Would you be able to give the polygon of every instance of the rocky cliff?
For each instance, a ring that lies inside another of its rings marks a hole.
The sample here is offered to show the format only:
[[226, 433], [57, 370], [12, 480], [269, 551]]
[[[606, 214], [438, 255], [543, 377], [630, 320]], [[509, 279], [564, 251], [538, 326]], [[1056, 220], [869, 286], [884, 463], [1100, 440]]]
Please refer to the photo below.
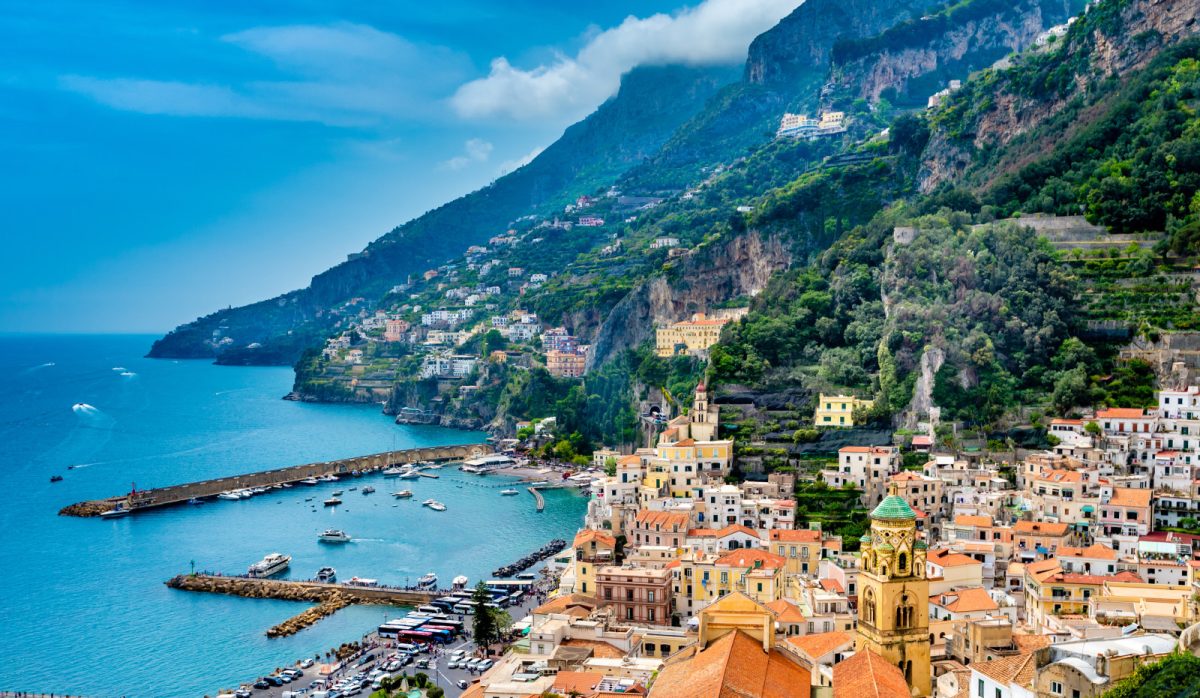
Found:
[[929, 16], [903, 23], [869, 39], [840, 42], [833, 51], [832, 84], [844, 93], [874, 102], [885, 95], [894, 103], [923, 106], [930, 95], [945, 87], [950, 79], [965, 79], [971, 72], [987, 67], [1010, 53], [1026, 49], [1046, 30], [1065, 21], [1083, 6], [1081, 2], [1045, 2], [1041, 0], [970, 0]]
[[668, 273], [651, 278], [634, 289], [610, 313], [598, 330], [589, 359], [589, 370], [602, 364], [617, 353], [652, 337], [655, 326], [685, 319], [693, 313], [705, 312], [719, 302], [745, 295], [755, 295], [763, 289], [771, 275], [791, 264], [791, 253], [780, 238], [752, 231], [709, 249], [702, 248], [674, 261], [675, 266]]
[[[1009, 148], [1009, 157], [988, 165], [987, 171], [967, 172], [973, 155], [984, 149], [997, 149], [1045, 124], [1093, 85], [1112, 76], [1121, 77], [1148, 64], [1163, 48], [1200, 33], [1200, 0], [1126, 0], [1093, 7], [1071, 27], [1062, 40], [1021, 59], [1015, 66], [985, 77], [982, 88], [954, 96], [933, 115], [934, 127], [924, 158], [920, 181], [921, 192], [930, 192], [942, 184], [966, 177], [971, 184], [981, 189], [1012, 168], [1054, 143], [1032, 143], [1024, 149]], [[1073, 129], [1089, 122], [1079, 119], [1053, 134], [1056, 143], [1071, 137]]]

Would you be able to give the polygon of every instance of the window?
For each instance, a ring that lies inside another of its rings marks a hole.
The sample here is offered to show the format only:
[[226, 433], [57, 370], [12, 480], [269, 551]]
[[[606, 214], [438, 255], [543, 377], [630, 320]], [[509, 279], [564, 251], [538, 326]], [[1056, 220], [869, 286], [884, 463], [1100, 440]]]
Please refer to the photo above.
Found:
[[633, 608], [627, 608], [626, 611], [626, 619], [629, 620], [634, 620], [634, 612]]
[[977, 696], [980, 698], [984, 698], [985, 684], [984, 679], [979, 679], [977, 689]]
[[644, 649], [647, 656], [653, 657], [655, 652], [655, 648], [654, 644], [650, 643], [646, 643]]
[[655, 609], [650, 607], [647, 611], [647, 620], [651, 622], [655, 622]]

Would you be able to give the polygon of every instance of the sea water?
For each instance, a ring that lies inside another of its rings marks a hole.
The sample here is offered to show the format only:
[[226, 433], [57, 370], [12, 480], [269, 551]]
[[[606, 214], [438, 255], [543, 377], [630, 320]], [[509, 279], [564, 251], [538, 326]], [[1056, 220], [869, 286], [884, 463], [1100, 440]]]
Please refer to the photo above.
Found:
[[[293, 636], [268, 640], [265, 629], [303, 610], [305, 604], [174, 591], [162, 582], [190, 569], [239, 573], [271, 551], [293, 556], [285, 577], [311, 579], [321, 566], [334, 566], [341, 581], [356, 575], [402, 586], [433, 570], [444, 586], [461, 573], [476, 581], [557, 537], [568, 539], [580, 523], [586, 504], [580, 494], [546, 491], [546, 512], [536, 513], [532, 496], [504, 497], [498, 493], [512, 479], [463, 474], [450, 467], [435, 471], [440, 479], [399, 480], [378, 475], [267, 492], [250, 500], [175, 506], [111, 521], [56, 516], [63, 505], [150, 487], [403, 448], [482, 441], [484, 433], [396, 425], [375, 406], [318, 405], [281, 400], [294, 378], [291, 369], [217, 367], [206, 361], [144, 360], [150, 336], [0, 336], [0, 561], [0, 689], [95, 696], [203, 696], [359, 638], [399, 608], [352, 606]], [[354, 540], [341, 546], [318, 543], [318, 534], [327, 528], [344, 529]], [[344, 505], [328, 509], [320, 503], [339, 488]], [[435, 512], [419, 504], [430, 497], [446, 503], [447, 512]], [[412, 489], [411, 500], [395, 500], [391, 491]], [[362, 496], [360, 488], [370, 485], [378, 491]]]

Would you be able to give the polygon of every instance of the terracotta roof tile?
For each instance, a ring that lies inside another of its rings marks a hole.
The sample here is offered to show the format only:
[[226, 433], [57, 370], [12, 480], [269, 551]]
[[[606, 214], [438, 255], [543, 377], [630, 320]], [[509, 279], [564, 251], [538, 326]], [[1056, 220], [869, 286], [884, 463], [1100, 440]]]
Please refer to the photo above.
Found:
[[1024, 672], [1037, 668], [1033, 653], [1008, 656], [989, 661], [977, 662], [971, 665], [973, 669], [996, 681], [1002, 685], [1006, 686]]
[[776, 569], [785, 566], [786, 558], [763, 550], [755, 549], [739, 549], [731, 551], [720, 557], [715, 561], [715, 565], [722, 566], [744, 568], [759, 567], [769, 569]]
[[741, 630], [735, 630], [714, 641], [706, 648], [680, 661], [666, 664], [653, 684], [651, 694], [656, 698], [730, 698], [734, 697], [789, 698], [806, 698], [810, 697], [811, 679], [810, 672], [778, 650], [764, 651], [761, 642]]
[[576, 534], [573, 542], [574, 546], [579, 546], [594, 541], [599, 544], [615, 547], [616, 543], [615, 537], [597, 530], [589, 529], [585, 529]]
[[1036, 521], [1026, 521], [1022, 520], [1015, 523], [1013, 527], [1014, 534], [1027, 535], [1060, 536], [1066, 535], [1068, 530], [1069, 524], [1065, 523]]
[[1144, 418], [1148, 416], [1142, 408], [1109, 408], [1111, 409], [1101, 410], [1096, 413], [1097, 418], [1104, 419], [1137, 419]]
[[821, 540], [822, 536], [820, 531], [805, 529], [796, 529], [792, 530], [784, 529], [770, 529], [769, 536], [771, 541], [786, 542], [817, 542]]
[[1151, 493], [1150, 489], [1120, 488], [1114, 488], [1112, 498], [1106, 503], [1113, 506], [1138, 507], [1150, 507]]
[[800, 608], [793, 603], [785, 599], [779, 599], [768, 603], [764, 605], [774, 613], [777, 621], [783, 623], [795, 623], [806, 622], [807, 620]]
[[853, 647], [855, 640], [855, 636], [849, 633], [841, 631], [834, 631], [807, 635], [791, 637], [786, 642], [814, 661], [839, 648], [845, 646], [849, 649]]
[[993, 526], [993, 522], [992, 518], [987, 516], [965, 515], [957, 515], [954, 519], [955, 525], [964, 526], [989, 527]]
[[573, 691], [584, 696], [589, 696], [595, 694], [595, 688], [605, 676], [602, 672], [591, 672], [559, 671], [556, 675], [552, 690], [566, 694]]
[[900, 670], [875, 652], [868, 650], [864, 650], [833, 666], [833, 698], [911, 698], [911, 692]]
[[997, 610], [999, 607], [986, 590], [980, 587], [971, 587], [935, 595], [930, 597], [930, 603], [940, 606], [953, 613], [966, 613], [982, 611]]

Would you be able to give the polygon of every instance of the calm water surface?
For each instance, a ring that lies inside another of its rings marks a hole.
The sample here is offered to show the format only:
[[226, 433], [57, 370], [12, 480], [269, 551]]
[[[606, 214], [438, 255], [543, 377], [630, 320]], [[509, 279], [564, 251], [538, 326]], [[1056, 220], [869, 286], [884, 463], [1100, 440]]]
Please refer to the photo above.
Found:
[[[341, 580], [360, 575], [399, 585], [434, 570], [445, 584], [458, 573], [476, 579], [557, 537], [568, 538], [580, 523], [586, 503], [577, 493], [548, 491], [546, 511], [538, 515], [529, 496], [503, 497], [498, 492], [509, 479], [475, 477], [444, 468], [439, 480], [398, 481], [377, 476], [270, 492], [250, 500], [170, 508], [114, 521], [57, 517], [56, 511], [65, 504], [142, 488], [399, 448], [481, 441], [484, 434], [427, 427], [399, 427], [373, 407], [312, 405], [281, 400], [293, 381], [290, 368], [219, 368], [206, 362], [141, 359], [151, 337], [54, 337], [0, 336], [0, 486], [6, 497], [0, 512], [0, 558], [5, 562], [0, 579], [0, 690], [50, 691], [95, 696], [201, 696], [359, 636], [398, 609], [353, 606], [290, 638], [267, 640], [264, 630], [305, 608], [302, 604], [185, 593], [167, 589], [161, 582], [191, 567], [238, 573], [270, 551], [293, 555], [289, 577], [310, 578], [324, 564], [335, 567]], [[316, 535], [329, 526], [346, 530], [355, 540], [343, 546], [319, 545]], [[336, 489], [344, 490], [342, 507], [326, 510], [319, 502]], [[449, 510], [440, 514], [419, 505], [429, 496], [445, 502]], [[396, 501], [388, 493], [405, 488], [415, 490], [414, 500]], [[379, 491], [367, 496], [348, 489], [369, 484]]]

